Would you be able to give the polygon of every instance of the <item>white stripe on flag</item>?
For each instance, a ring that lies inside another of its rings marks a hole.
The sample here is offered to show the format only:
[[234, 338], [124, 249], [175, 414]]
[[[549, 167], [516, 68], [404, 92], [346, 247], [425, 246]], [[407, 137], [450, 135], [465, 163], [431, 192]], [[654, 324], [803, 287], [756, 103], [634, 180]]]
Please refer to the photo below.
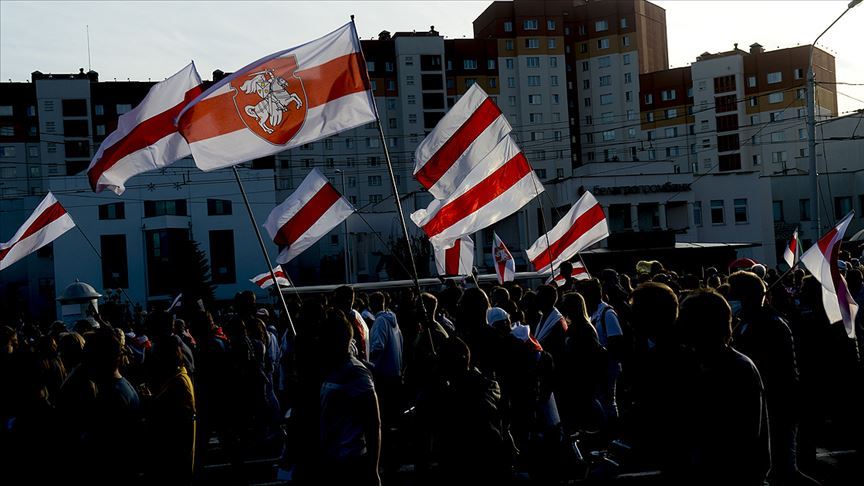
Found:
[[443, 276], [472, 275], [474, 256], [474, 241], [468, 236], [463, 236], [449, 245], [438, 247], [434, 247], [434, 257], [438, 274]]

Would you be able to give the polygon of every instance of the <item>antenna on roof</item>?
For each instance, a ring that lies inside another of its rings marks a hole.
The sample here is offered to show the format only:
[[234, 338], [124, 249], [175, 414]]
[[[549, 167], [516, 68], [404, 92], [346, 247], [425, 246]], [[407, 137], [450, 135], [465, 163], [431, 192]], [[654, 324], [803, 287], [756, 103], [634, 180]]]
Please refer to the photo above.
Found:
[[91, 56], [90, 43], [89, 28], [89, 24], [87, 24], [86, 27], [87, 44], [88, 66], [88, 72], [91, 71]]

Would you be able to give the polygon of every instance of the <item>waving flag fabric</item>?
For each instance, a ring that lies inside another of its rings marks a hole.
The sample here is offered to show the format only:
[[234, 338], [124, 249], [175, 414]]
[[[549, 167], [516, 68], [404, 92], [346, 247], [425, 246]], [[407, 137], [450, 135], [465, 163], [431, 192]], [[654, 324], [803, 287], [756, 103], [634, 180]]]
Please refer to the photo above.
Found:
[[509, 281], [515, 280], [515, 261], [512, 255], [504, 243], [494, 231], [493, 236], [492, 253], [494, 261], [494, 265], [499, 284]]
[[472, 272], [474, 257], [474, 242], [469, 236], [465, 236], [456, 240], [450, 245], [442, 247], [434, 247], [434, 254], [436, 266], [439, 275], [444, 276], [449, 276], [470, 275]]
[[411, 217], [415, 224], [424, 231], [434, 246], [444, 245], [462, 236], [470, 234], [487, 227], [514, 213], [543, 191], [543, 187], [527, 160], [509, 135], [499, 143], [471, 172], [454, 192], [445, 199], [434, 199], [428, 207], [414, 212]]
[[354, 24], [348, 23], [330, 34], [297, 47], [281, 51], [258, 60], [219, 81], [186, 107], [178, 117], [179, 131], [188, 142], [198, 167], [208, 171], [270, 155], [348, 130], [376, 120], [376, 109]]
[[[262, 289], [270, 288], [274, 282], [270, 272], [266, 272], [253, 277], [250, 281]], [[284, 286], [286, 287], [291, 285], [280, 265], [277, 265], [273, 270], [273, 274], [275, 274], [277, 283], [280, 287]]]
[[607, 220], [600, 205], [590, 192], [585, 192], [581, 198], [575, 203], [567, 214], [558, 222], [554, 228], [545, 235], [541, 235], [527, 251], [527, 255], [538, 273], [549, 273], [553, 267], [557, 267], [562, 261], [568, 260], [584, 249], [604, 239], [609, 236]]
[[783, 255], [784, 261], [788, 264], [790, 268], [794, 266], [798, 259], [799, 255], [799, 244], [798, 229], [796, 228], [793, 233], [792, 237], [787, 246], [785, 250]]
[[282, 249], [276, 261], [281, 264], [288, 262], [308, 248], [351, 215], [356, 210], [317, 169], [313, 169], [296, 190], [282, 203], [273, 209], [263, 225], [271, 238]]
[[838, 257], [840, 249], [840, 243], [853, 216], [854, 210], [845, 217], [813, 246], [802, 255], [800, 261], [822, 285], [822, 291], [823, 303], [827, 317], [831, 323], [842, 321], [850, 338], [855, 338], [855, 321], [858, 310], [858, 306], [851, 295], [845, 280], [838, 268]]
[[[573, 269], [570, 277], [577, 280], [587, 280], [591, 278], [584, 266], [581, 262], [573, 262], [572, 265]], [[565, 284], [566, 280], [561, 274], [560, 268], [556, 267], [554, 275], [549, 277], [545, 283], [550, 284], [554, 282], [559, 287]]]
[[164, 81], [154, 85], [140, 104], [130, 111], [119, 116], [117, 129], [102, 142], [87, 171], [91, 189], [98, 193], [107, 188], [119, 195], [125, 191], [125, 182], [135, 175], [167, 166], [191, 154], [189, 146], [179, 133], [174, 123], [175, 119], [192, 100], [202, 93], [201, 80], [192, 62], [180, 71]]
[[0, 270], [4, 269], [53, 241], [67, 231], [76, 226], [71, 217], [53, 194], [49, 192], [29, 217], [10, 240], [0, 245]]
[[446, 114], [438, 123], [433, 131], [420, 143], [415, 152], [415, 163], [414, 176], [436, 199], [444, 199], [453, 193], [470, 172], [512, 129], [502, 112], [476, 82]]

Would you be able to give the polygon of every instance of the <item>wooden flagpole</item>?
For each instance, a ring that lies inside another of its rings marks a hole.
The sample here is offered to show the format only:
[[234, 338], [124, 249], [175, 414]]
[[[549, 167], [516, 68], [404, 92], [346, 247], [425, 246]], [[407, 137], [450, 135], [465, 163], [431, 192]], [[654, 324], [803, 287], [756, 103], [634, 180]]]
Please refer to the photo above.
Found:
[[[550, 268], [552, 277], [554, 280], [554, 260], [551, 251], [551, 244], [548, 233], [549, 231], [545, 216], [545, 210], [536, 181], [536, 172], [532, 176], [532, 183], [534, 186], [535, 194], [541, 209], [541, 219], [544, 229], [544, 235], [547, 242], [547, 254], [550, 260]], [[532, 172], [534, 172], [533, 166], [531, 166]], [[534, 270], [539, 271], [539, 268]]]
[[[419, 282], [419, 277], [417, 268], [411, 245], [411, 239], [407, 227], [393, 168], [385, 136], [378, 111], [373, 95], [373, 105], [375, 109], [375, 119], [379, 134], [380, 142], [383, 148], [398, 216], [406, 243], [407, 248], [412, 271], [413, 271], [412, 278], [417, 291], [417, 297], [422, 313], [421, 319], [424, 321], [433, 355], [437, 353], [436, 352], [428, 320], [427, 310], [422, 298], [422, 289]], [[366, 65], [365, 55], [361, 45], [360, 53], [364, 68]], [[356, 26], [353, 13], [350, 17], [356, 35]], [[366, 76], [367, 80], [369, 79], [367, 71]]]
[[232, 166], [233, 173], [239, 188], [250, 219], [256, 235], [268, 270], [278, 291], [278, 295], [284, 312], [287, 317], [290, 332], [292, 338], [296, 337], [296, 330], [286, 302], [279, 285], [263, 239], [260, 232], [243, 185], [238, 172], [236, 166]]

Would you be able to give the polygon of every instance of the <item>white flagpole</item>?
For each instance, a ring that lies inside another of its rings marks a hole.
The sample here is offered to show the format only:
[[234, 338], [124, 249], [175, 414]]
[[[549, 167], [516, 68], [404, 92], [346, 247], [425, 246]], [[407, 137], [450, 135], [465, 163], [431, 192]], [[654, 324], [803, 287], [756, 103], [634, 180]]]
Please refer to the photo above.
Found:
[[[262, 237], [249, 202], [248, 198], [235, 165], [232, 169], [239, 188], [250, 219], [259, 243], [267, 268], [276, 287], [279, 298], [284, 312], [287, 318], [292, 338], [296, 336], [296, 330], [286, 302], [281, 290], [279, 287], [277, 278], [274, 271]], [[294, 287], [290, 280], [289, 278], [289, 283]], [[287, 272], [283, 272], [287, 276]]]

